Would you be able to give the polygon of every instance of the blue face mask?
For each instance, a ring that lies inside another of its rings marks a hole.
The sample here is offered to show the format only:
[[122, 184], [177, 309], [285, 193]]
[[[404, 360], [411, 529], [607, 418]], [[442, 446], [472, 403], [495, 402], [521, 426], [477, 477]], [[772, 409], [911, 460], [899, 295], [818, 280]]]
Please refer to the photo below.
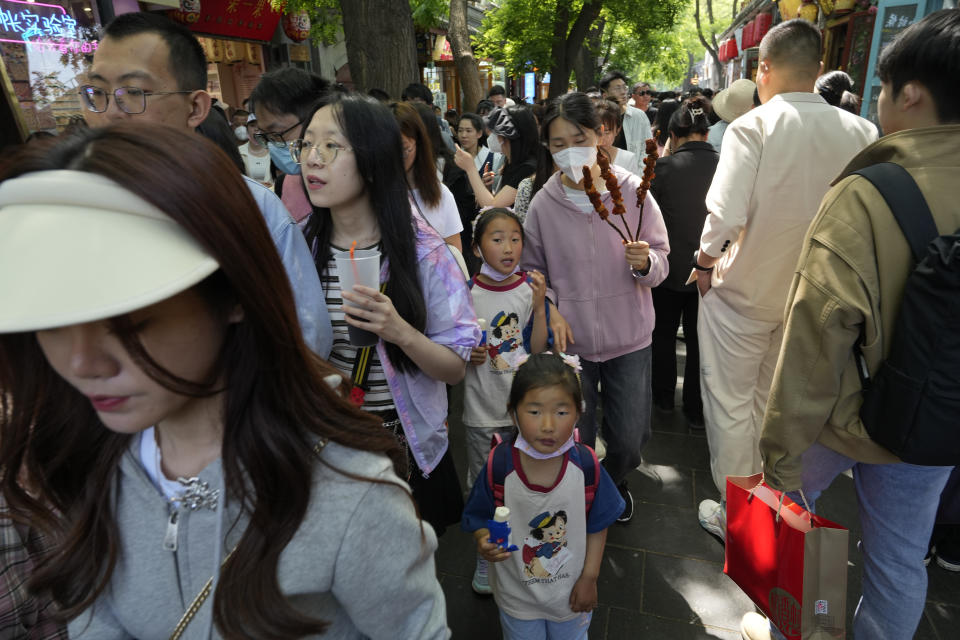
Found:
[[299, 175], [301, 172], [301, 166], [295, 162], [291, 156], [289, 147], [276, 145], [275, 143], [269, 142], [268, 147], [271, 159], [276, 167], [285, 174], [290, 175]]

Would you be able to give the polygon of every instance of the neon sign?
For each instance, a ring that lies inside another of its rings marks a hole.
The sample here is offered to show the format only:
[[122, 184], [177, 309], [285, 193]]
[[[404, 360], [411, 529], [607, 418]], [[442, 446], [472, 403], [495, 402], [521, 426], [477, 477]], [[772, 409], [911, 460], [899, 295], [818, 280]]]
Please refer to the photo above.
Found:
[[[60, 46], [66, 43], [67, 49], [71, 48], [72, 41], [76, 41], [79, 37], [76, 20], [68, 14], [62, 6], [17, 0], [1, 0], [0, 5], [0, 42], [7, 42], [37, 44], [44, 46]], [[84, 43], [77, 42], [77, 46], [81, 48]], [[14, 7], [7, 8], [10, 4]]]

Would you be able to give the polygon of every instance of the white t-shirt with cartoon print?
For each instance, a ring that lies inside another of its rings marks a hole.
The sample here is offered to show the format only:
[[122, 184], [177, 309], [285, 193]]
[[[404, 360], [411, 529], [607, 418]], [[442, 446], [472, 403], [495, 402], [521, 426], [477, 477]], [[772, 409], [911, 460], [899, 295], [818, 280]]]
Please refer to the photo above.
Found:
[[485, 344], [488, 350], [486, 361], [482, 366], [468, 364], [465, 379], [463, 422], [467, 427], [495, 427], [512, 425], [513, 421], [508, 415], [506, 407], [513, 376], [521, 360], [530, 353], [533, 317], [533, 292], [525, 272], [519, 272], [520, 278], [515, 283], [507, 285], [491, 285], [480, 282], [475, 276], [469, 283], [477, 317], [487, 320], [486, 340]]

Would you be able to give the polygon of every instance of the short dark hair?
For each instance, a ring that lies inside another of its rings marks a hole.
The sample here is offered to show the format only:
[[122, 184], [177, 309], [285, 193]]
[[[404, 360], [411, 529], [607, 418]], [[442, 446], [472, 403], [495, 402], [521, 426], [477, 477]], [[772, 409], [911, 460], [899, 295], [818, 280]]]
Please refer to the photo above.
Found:
[[493, 85], [490, 89], [487, 95], [489, 99], [489, 97], [495, 95], [502, 95], [506, 96], [506, 92], [503, 86], [499, 85]]
[[486, 99], [483, 99], [478, 102], [476, 110], [477, 114], [482, 115], [488, 113], [494, 109], [495, 105], [490, 101]]
[[931, 14], [902, 31], [893, 42], [882, 51], [877, 66], [879, 76], [882, 82], [891, 84], [892, 98], [898, 95], [906, 83], [915, 81], [923, 85], [931, 94], [939, 120], [944, 123], [960, 122], [960, 9], [942, 9]]
[[184, 26], [158, 14], [142, 12], [120, 14], [105, 26], [101, 34], [101, 39], [108, 38], [118, 40], [142, 34], [156, 34], [168, 47], [168, 67], [176, 82], [178, 90], [184, 91], [207, 90], [207, 61], [202, 47], [194, 34]]
[[264, 74], [249, 97], [255, 114], [263, 107], [276, 114], [294, 114], [300, 122], [309, 115], [315, 102], [330, 89], [330, 82], [318, 75], [298, 68], [286, 67]]
[[550, 352], [544, 352], [531, 355], [517, 370], [512, 382], [507, 405], [508, 412], [515, 412], [528, 392], [533, 389], [559, 385], [572, 397], [577, 413], [582, 412], [583, 395], [579, 378], [574, 368], [569, 365], [557, 354]]
[[391, 98], [387, 92], [381, 89], [377, 88], [372, 88], [368, 91], [368, 95], [374, 98], [383, 103], [387, 103], [391, 102]]
[[840, 70], [835, 70], [826, 73], [818, 77], [815, 84], [815, 91], [829, 104], [838, 107], [845, 91], [850, 93], [853, 89], [853, 80], [848, 74]]
[[761, 40], [759, 56], [760, 60], [770, 60], [776, 64], [781, 63], [799, 70], [808, 70], [815, 75], [819, 70], [821, 55], [821, 32], [813, 23], [801, 18], [796, 18], [781, 23], [772, 28]]
[[628, 80], [624, 73], [618, 70], [607, 72], [601, 79], [599, 85], [601, 91], [606, 92], [608, 87], [611, 82], [617, 79], [622, 80], [625, 84], [629, 84]]
[[428, 87], [420, 83], [412, 83], [402, 90], [401, 98], [404, 102], [416, 98], [420, 98], [426, 103], [432, 105], [433, 103], [433, 97], [432, 93]]

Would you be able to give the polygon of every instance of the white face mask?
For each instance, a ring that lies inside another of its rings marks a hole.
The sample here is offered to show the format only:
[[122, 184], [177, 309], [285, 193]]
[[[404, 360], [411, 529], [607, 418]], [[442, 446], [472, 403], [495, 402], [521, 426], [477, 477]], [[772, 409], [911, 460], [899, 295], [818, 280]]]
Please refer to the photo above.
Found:
[[562, 172], [565, 175], [574, 183], [579, 183], [583, 178], [583, 166], [592, 167], [597, 159], [597, 150], [596, 146], [583, 147], [581, 146], [571, 146], [552, 154], [553, 161]]
[[248, 141], [248, 132], [246, 126], [237, 126], [234, 130], [235, 135], [238, 140], [243, 141]]
[[488, 138], [488, 147], [491, 152], [496, 153], [502, 153], [502, 149], [500, 141], [499, 136], [495, 134], [491, 134]]

